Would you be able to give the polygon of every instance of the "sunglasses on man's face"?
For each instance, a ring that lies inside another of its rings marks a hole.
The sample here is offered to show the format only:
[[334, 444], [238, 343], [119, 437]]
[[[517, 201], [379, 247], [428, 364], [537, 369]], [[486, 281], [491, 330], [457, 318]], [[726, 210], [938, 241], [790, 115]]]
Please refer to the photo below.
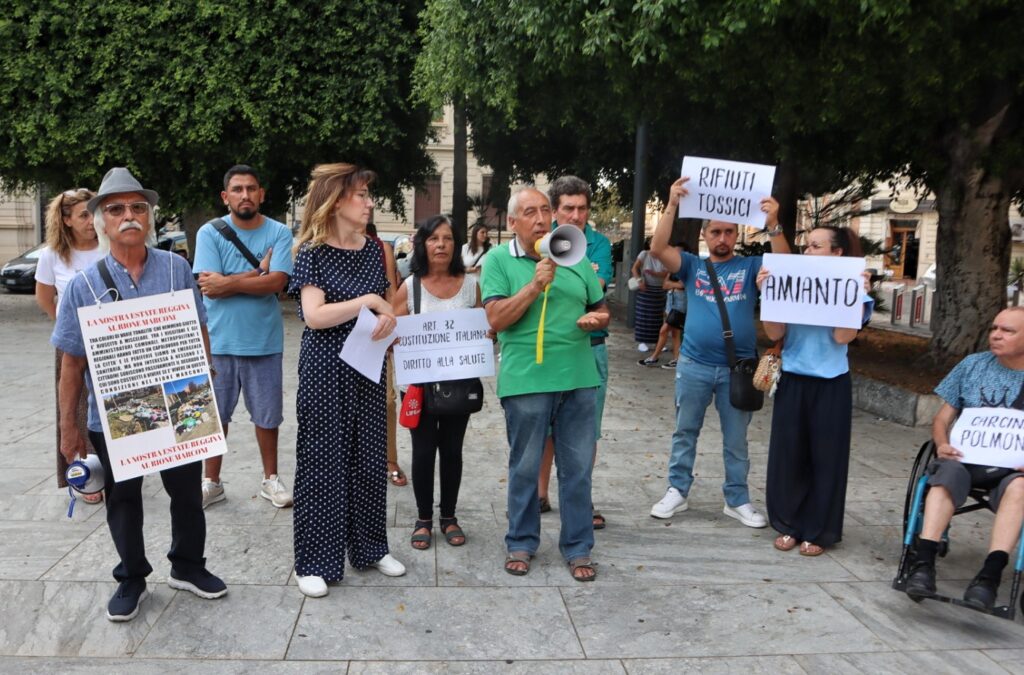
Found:
[[115, 218], [124, 215], [126, 208], [131, 210], [132, 215], [140, 216], [148, 214], [150, 205], [146, 202], [135, 202], [130, 204], [120, 203], [110, 204], [103, 207], [103, 212]]

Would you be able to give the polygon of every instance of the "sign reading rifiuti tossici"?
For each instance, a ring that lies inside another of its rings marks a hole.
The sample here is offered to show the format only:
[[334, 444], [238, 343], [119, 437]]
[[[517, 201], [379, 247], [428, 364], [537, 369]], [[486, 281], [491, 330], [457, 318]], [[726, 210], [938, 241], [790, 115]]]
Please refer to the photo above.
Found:
[[964, 453], [961, 462], [988, 466], [994, 466], [1014, 469], [1024, 467], [1024, 411], [1002, 408], [964, 408], [949, 435], [950, 445]]
[[771, 195], [775, 170], [774, 166], [688, 156], [683, 159], [681, 175], [690, 179], [686, 186], [689, 194], [679, 202], [678, 218], [692, 218], [723, 221], [763, 229], [765, 225], [765, 215], [760, 208], [761, 200]]
[[860, 329], [862, 327], [864, 292], [864, 280], [862, 274], [865, 268], [865, 259], [854, 257], [775, 254], [764, 254], [762, 264], [771, 274], [761, 285], [761, 321]]
[[394, 347], [394, 357], [396, 381], [399, 385], [493, 376], [495, 371], [493, 342], [488, 336], [489, 326], [484, 308], [470, 308], [397, 317], [397, 332], [400, 340]]
[[193, 291], [186, 290], [79, 308], [78, 313], [86, 348], [90, 374], [115, 482], [121, 481], [226, 453], [226, 444], [216, 407]]

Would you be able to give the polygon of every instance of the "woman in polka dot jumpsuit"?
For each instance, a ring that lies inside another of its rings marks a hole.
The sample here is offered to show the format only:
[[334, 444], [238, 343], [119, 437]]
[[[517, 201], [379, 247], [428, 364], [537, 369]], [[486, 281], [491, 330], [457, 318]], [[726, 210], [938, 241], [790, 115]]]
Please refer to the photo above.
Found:
[[384, 378], [370, 381], [338, 357], [362, 306], [378, 315], [372, 338], [389, 340], [395, 326], [394, 312], [385, 297], [388, 287], [379, 244], [359, 234], [369, 220], [373, 202], [368, 189], [376, 176], [370, 171], [348, 163], [319, 165], [312, 172], [289, 293], [300, 300], [299, 316], [306, 322], [300, 354], [297, 411], [298, 426], [294, 504], [295, 570], [301, 592], [314, 598], [328, 594], [326, 582], [343, 579], [346, 550], [351, 565], [356, 568], [375, 567], [388, 576], [404, 575], [405, 567], [389, 554], [386, 527], [386, 419]]

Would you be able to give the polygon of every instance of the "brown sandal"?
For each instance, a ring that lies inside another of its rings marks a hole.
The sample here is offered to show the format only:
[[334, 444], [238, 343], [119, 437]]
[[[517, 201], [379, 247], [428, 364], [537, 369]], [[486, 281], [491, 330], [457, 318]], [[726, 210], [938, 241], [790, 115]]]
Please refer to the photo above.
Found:
[[[524, 551], [516, 551], [514, 552], [509, 552], [505, 560], [504, 569], [508, 574], [516, 576], [524, 576], [529, 573], [531, 561], [533, 556]], [[521, 569], [515, 565], [520, 564], [525, 566]]]
[[[578, 558], [568, 562], [570, 573], [574, 580], [580, 582], [589, 582], [594, 580], [597, 575], [596, 564], [589, 558]], [[590, 570], [593, 574], [581, 576], [577, 575], [578, 570]]]
[[774, 548], [780, 551], [789, 551], [796, 547], [799, 542], [793, 537], [789, 535], [781, 535], [774, 540]]
[[[397, 463], [388, 463], [388, 478], [391, 483], [397, 487], [402, 487], [407, 485], [408, 481], [406, 476]], [[390, 466], [395, 466], [395, 469], [391, 469]]]
[[801, 544], [800, 551], [800, 555], [811, 557], [815, 557], [821, 555], [825, 550], [824, 548], [809, 541], [805, 541]]

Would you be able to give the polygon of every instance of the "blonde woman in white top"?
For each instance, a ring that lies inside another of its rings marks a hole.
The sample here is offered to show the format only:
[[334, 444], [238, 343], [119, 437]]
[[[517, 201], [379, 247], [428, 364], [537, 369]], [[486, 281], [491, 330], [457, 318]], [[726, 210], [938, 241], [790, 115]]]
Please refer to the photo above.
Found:
[[[95, 193], [83, 188], [64, 191], [49, 202], [46, 213], [46, 246], [39, 258], [36, 273], [35, 299], [40, 308], [54, 321], [58, 314], [60, 300], [67, 285], [78, 272], [89, 267], [102, 257], [104, 253], [93, 225], [93, 215], [87, 208], [87, 202]], [[56, 432], [57, 483], [59, 487], [66, 487], [65, 472], [67, 464], [60, 452], [59, 397], [55, 396], [58, 422]], [[82, 437], [87, 439], [89, 434], [85, 433], [87, 399], [83, 396], [79, 401], [77, 418]], [[59, 383], [62, 352], [56, 349], [56, 382]], [[82, 497], [87, 503], [97, 503], [102, 500], [102, 493]], [[93, 452], [90, 445], [88, 451]]]

